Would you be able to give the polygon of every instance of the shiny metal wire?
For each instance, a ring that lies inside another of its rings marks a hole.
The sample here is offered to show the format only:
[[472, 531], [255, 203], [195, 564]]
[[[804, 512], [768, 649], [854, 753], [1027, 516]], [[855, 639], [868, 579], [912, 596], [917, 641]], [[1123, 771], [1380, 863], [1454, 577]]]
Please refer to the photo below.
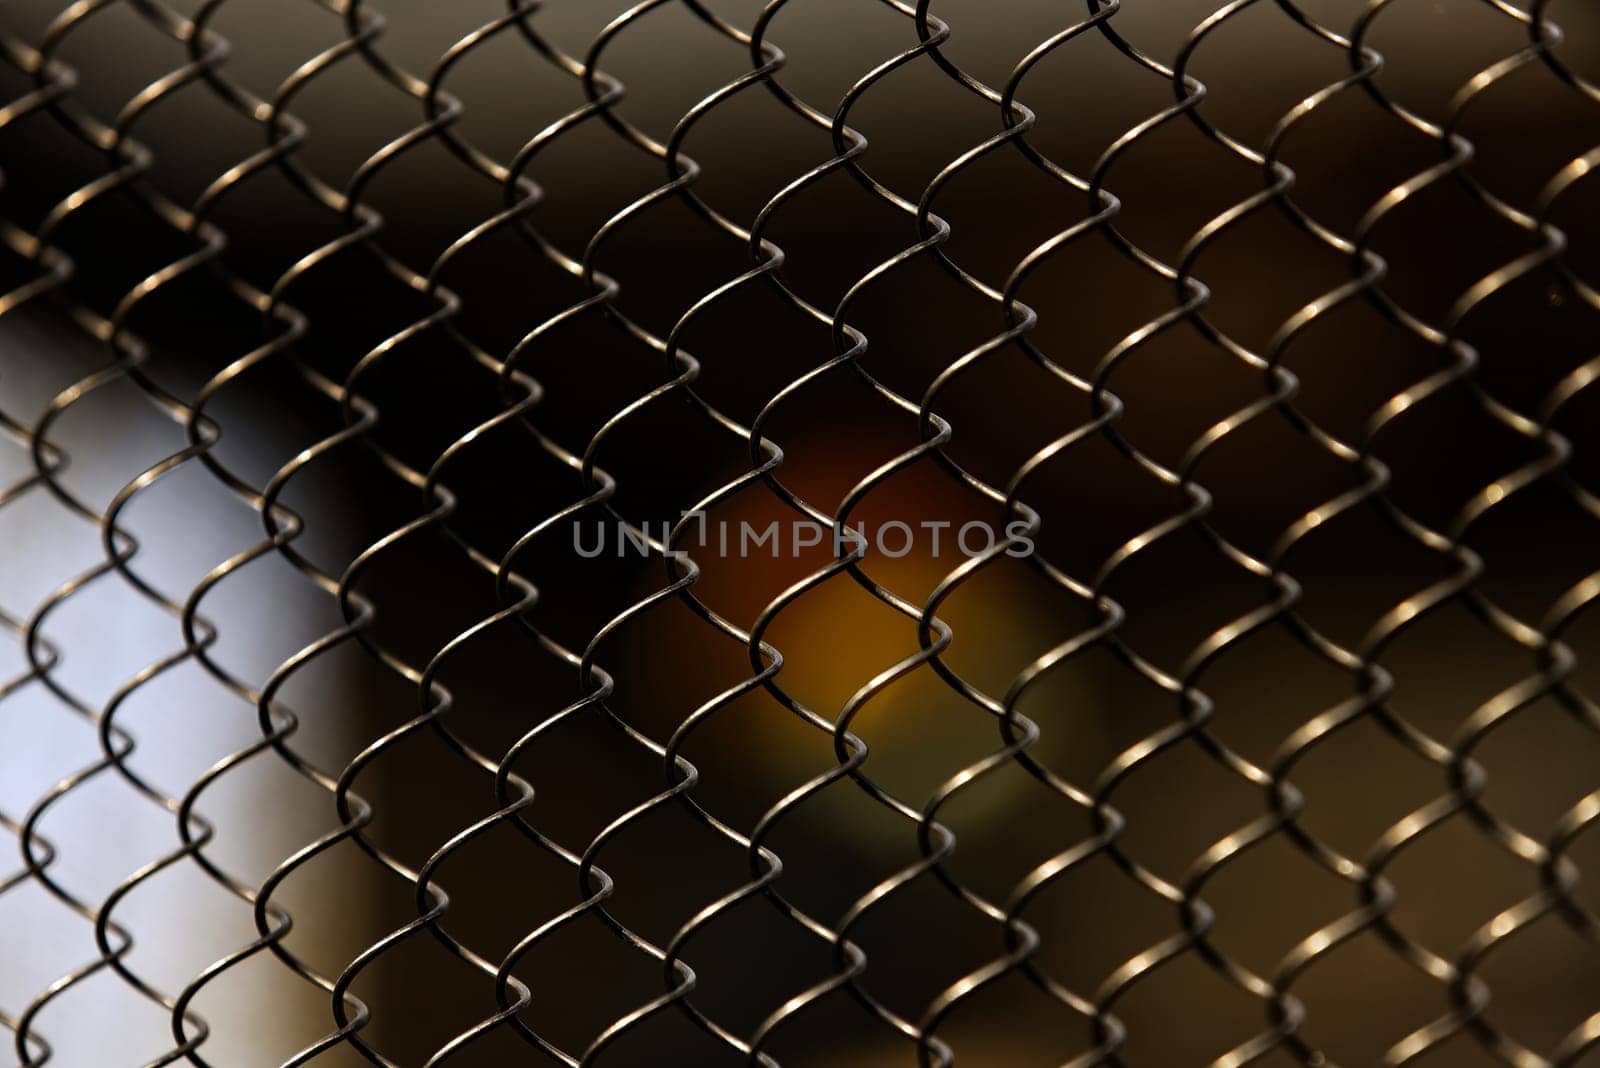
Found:
[[[399, 1065], [356, 987], [376, 962], [424, 936], [493, 986], [495, 1004], [417, 1064], [446, 1065], [509, 1031], [534, 1061], [589, 1066], [658, 1017], [675, 1014], [736, 1060], [774, 1068], [783, 1035], [808, 1028], [822, 999], [846, 998], [925, 1067], [966, 1062], [953, 1025], [983, 1011], [985, 989], [1019, 977], [1094, 1036], [1067, 1064], [1123, 1064], [1130, 1031], [1120, 1009], [1136, 987], [1191, 956], [1261, 1008], [1261, 1030], [1209, 1056], [1220, 1067], [1276, 1058], [1330, 1065], [1296, 986], [1341, 945], [1368, 934], [1439, 987], [1448, 1008], [1392, 1044], [1383, 1063], [1402, 1065], [1463, 1036], [1500, 1064], [1575, 1065], [1600, 1041], [1600, 1011], [1547, 1050], [1532, 1049], [1495, 1021], [1483, 960], [1547, 915], [1592, 944], [1600, 923], [1578, 895], [1573, 845], [1600, 817], [1600, 789], [1582, 798], [1552, 828], [1521, 829], [1489, 807], [1477, 749], [1493, 731], [1546, 697], [1599, 731], [1600, 709], [1579, 687], [1569, 630], [1600, 593], [1594, 570], [1529, 622], [1490, 599], [1474, 537], [1484, 519], [1530, 488], [1555, 486], [1599, 520], [1600, 497], [1569, 470], [1574, 446], [1553, 424], [1600, 376], [1600, 356], [1571, 368], [1534, 411], [1520, 411], [1477, 380], [1478, 352], [1465, 338], [1481, 305], [1523, 277], [1552, 271], [1569, 297], [1600, 313], [1600, 292], [1574, 268], [1553, 211], [1600, 163], [1600, 147], [1562, 166], [1530, 204], [1512, 204], [1484, 183], [1464, 127], [1475, 105], [1520, 71], [1537, 70], [1597, 106], [1600, 90], [1563, 60], [1552, 0], [1480, 0], [1528, 41], [1465, 81], [1443, 116], [1426, 116], [1385, 85], [1377, 30], [1401, 0], [1371, 0], [1347, 26], [1328, 25], [1290, 0], [1230, 0], [1195, 25], [1170, 61], [1123, 32], [1120, 3], [1096, 1], [1016, 57], [998, 88], [959, 65], [950, 45], [961, 29], [926, 0], [870, 0], [904, 24], [906, 46], [857, 76], [839, 101], [806, 101], [786, 84], [782, 13], [800, 0], [770, 0], [744, 24], [696, 0], [641, 0], [571, 52], [541, 31], [541, 0], [519, 0], [443, 49], [422, 74], [389, 55], [384, 16], [363, 0], [313, 0], [292, 10], [339, 35], [276, 86], [251, 88], [226, 73], [231, 42], [212, 27], [236, 0], [207, 0], [191, 15], [157, 0], [95, 0], [65, 7], [37, 41], [4, 38], [4, 59], [31, 87], [0, 110], [0, 129], [46, 117], [101, 155], [102, 173], [64, 195], [33, 231], [7, 219], [1, 235], [28, 275], [0, 300], [0, 314], [52, 299], [105, 350], [106, 362], [37, 412], [0, 414], [33, 470], [0, 492], [0, 508], [39, 493], [100, 534], [105, 560], [62, 581], [42, 605], [0, 611], [28, 665], [0, 694], [38, 686], [97, 731], [102, 758], [65, 776], [25, 814], [0, 814], [24, 859], [0, 893], [33, 883], [93, 931], [98, 954], [1, 1015], [20, 1065], [51, 1060], [47, 1007], [104, 971], [170, 1018], [173, 1046], [152, 1064], [206, 1064], [210, 1025], [193, 1006], [214, 981], [265, 955], [327, 998], [327, 1030], [283, 1063], [287, 1068], [346, 1051], [374, 1065]], [[687, 517], [660, 538], [615, 504], [627, 463], [612, 442], [666, 404], [681, 404], [747, 458], [747, 467], [683, 508], [713, 515], [743, 492], [767, 493], [796, 517], [843, 526], [898, 473], [930, 465], [955, 490], [1037, 535], [1045, 522], [1036, 484], [1092, 444], [1107, 445], [1171, 501], [1169, 512], [1080, 576], [1039, 554], [1028, 558], [1034, 580], [1092, 612], [1094, 622], [1030, 661], [998, 694], [965, 679], [945, 656], [957, 636], [940, 607], [1016, 542], [1012, 538], [950, 570], [920, 599], [893, 589], [862, 549], [842, 554], [740, 621], [700, 597]], [[1449, 791], [1397, 820], [1362, 856], [1346, 856], [1304, 826], [1295, 769], [1335, 733], [1366, 720], [1441, 773]], [[1455, 816], [1537, 875], [1539, 891], [1490, 918], [1466, 944], [1441, 954], [1395, 922], [1393, 861]], [[1074, 782], [1033, 754], [1043, 728], [1018, 709], [1040, 681], [1091, 651], [1109, 654], [1172, 704], [1173, 720], [1114, 758], [1091, 782]], [[1356, 644], [1341, 644], [1306, 619], [1292, 560], [1342, 515], [1375, 509], [1396, 533], [1451, 569], [1382, 612]], [[1379, 197], [1345, 235], [1298, 202], [1286, 139], [1320, 110], [1349, 97], [1397, 121], [1440, 158]], [[603, 665], [617, 633], [674, 601], [742, 649], [749, 675], [704, 700], [665, 738], [654, 737], [612, 708], [619, 679]], [[1249, 220], [1272, 213], [1347, 263], [1350, 279], [1294, 311], [1258, 352], [1215, 323], [1202, 255]], [[833, 917], [814, 916], [784, 892], [784, 864], [770, 841], [803, 805], [843, 782], [899, 823], [917, 854]], [[1461, 293], [1445, 319], [1431, 323], [1391, 294], [1381, 232], [1429, 189], [1450, 184], [1523, 237], [1526, 250]], [[694, 734], [746, 695], [765, 694], [832, 747], [834, 762], [788, 788], [751, 826], [734, 826], [695, 794], [701, 773], [683, 752]], [[1439, 356], [1440, 368], [1389, 397], [1348, 440], [1304, 413], [1286, 356], [1342, 307], [1358, 303]], [[1276, 419], [1348, 471], [1350, 487], [1289, 523], [1266, 552], [1249, 552], [1215, 525], [1206, 468], [1227, 438]], [[1253, 145], [1218, 125], [1195, 69], [1211, 42], [1257, 7], [1345, 60], [1349, 74], [1309, 94]], [[750, 877], [700, 905], [662, 945], [624, 923], [609, 904], [616, 884], [600, 862], [654, 812], [675, 807], [744, 859]], [[1445, 524], [1424, 522], [1396, 497], [1381, 445], [1394, 426], [1463, 388], [1486, 416], [1538, 454], [1482, 486]], [[1269, 971], [1254, 969], [1219, 945], [1207, 889], [1217, 874], [1269, 840], [1288, 845], [1349, 888], [1349, 911], [1303, 936]], [[906, 623], [918, 648], [864, 680], [840, 709], [811, 708], [784, 685], [785, 654], [767, 637], [787, 610], [825, 585], [850, 582]], [[1396, 709], [1386, 652], [1427, 616], [1455, 603], [1525, 655], [1528, 672], [1436, 738]], [[1255, 607], [1215, 630], [1178, 663], [1157, 663], [1127, 638], [1115, 582], [1164, 542], [1190, 534], [1260, 594]], [[1259, 174], [1260, 188], [1211, 217], [1169, 262], [1130, 238], [1116, 186], [1138, 148], [1182, 124]], [[1171, 293], [1167, 309], [1127, 329], [1087, 375], [1069, 368], [1033, 339], [1049, 308], [1022, 303], [1023, 287], [1065, 249], [1097, 241]], [[876, 374], [858, 306], [915, 260], [930, 262], [992, 311], [992, 335], [938, 370], [920, 396], [903, 396]], [[1260, 815], [1220, 836], [1173, 882], [1134, 855], [1119, 802], [1135, 772], [1186, 746], [1260, 796]], [[1349, 697], [1290, 726], [1271, 760], [1257, 764], [1220, 738], [1206, 676], [1217, 660], [1272, 629], [1349, 678]], [[747, 288], [773, 294], [796, 319], [827, 328], [832, 348], [766, 398], [747, 426], [696, 389], [703, 364], [685, 348], [691, 330]], [[998, 899], [962, 881], [946, 806], [1004, 767], [1088, 813], [1095, 832], [1035, 864]], [[142, 685], [192, 662], [259, 727], [259, 739], [219, 761], [177, 797], [140, 776], [117, 711]], [[1123, 427], [1127, 404], [1115, 391], [1154, 340], [1187, 332], [1260, 379], [1260, 396], [1209, 427], [1170, 467]], [[1008, 350], [1083, 398], [1087, 418], [1060, 426], [1004, 480], [987, 481], [957, 462], [940, 400]], [[540, 578], [524, 562], [580, 518], [628, 523], [664, 565], [661, 582], [572, 646], [534, 625]], [[161, 478], [197, 464], [260, 517], [262, 540], [215, 565], [192, 590], [164, 590], [142, 573], [122, 513]], [[1067, 45], [1106, 49], [1140, 77], [1169, 86], [1173, 102], [1124, 130], [1080, 176], [1039, 148], [1029, 76]], [[517, 767], [560, 724], [590, 716], [610, 724], [618, 746], [659, 762], [664, 786], [580, 842], [563, 842], [541, 825], [536, 788]], [[696, 188], [703, 169], [684, 150], [691, 132], [729, 100], [759, 96], [829, 139], [835, 153], [789, 180], [750, 220], [732, 218]], [[867, 744], [852, 728], [865, 708], [913, 672], [937, 677], [996, 738], [926, 798], [899, 798], [874, 777]], [[1176, 918], [1168, 934], [1120, 963], [1094, 990], [1074, 990], [1040, 964], [1042, 895], [1100, 861]], [[591, 921], [660, 971], [662, 989], [572, 1049], [531, 1024], [527, 962], [564, 930]], [[749, 1031], [716, 1018], [697, 992], [701, 934], [753, 900], [829, 951], [829, 974], [795, 990]], [[773, 425], [845, 377], [867, 386], [885, 416], [914, 419], [919, 438], [831, 502], [806, 501], [788, 481]], [[994, 954], [909, 1014], [878, 989], [857, 931], [925, 880], [993, 930]], [[326, 795], [336, 826], [286, 857], [256, 886], [222, 869], [205, 851], [217, 832], [201, 813], [215, 783], [252, 761], [279, 761]], [[455, 932], [441, 868], [473, 842], [502, 829], [572, 870], [578, 893], [502, 951], [469, 945]], [[441, 670], [504, 624], [574, 676], [579, 692], [498, 753], [483, 752], [453, 727]], [[289, 947], [283, 883], [339, 845], [353, 846], [414, 901], [416, 912], [328, 975]], [[946, 161], [922, 189], [897, 191], [876, 175], [870, 132], [853, 125], [856, 106], [904, 69], [932, 69], [989, 113], [991, 133]], [[128, 962], [133, 940], [183, 937], [118, 923], [118, 904], [147, 881], [182, 864], [196, 867], [249, 912], [257, 935], [170, 991]], [[341, 623], [258, 680], [242, 679], [208, 653], [227, 623], [200, 610], [230, 577], [268, 555], [287, 563], [336, 607]], [[629, 314], [612, 259], [616, 238], [654, 204], [677, 202], [749, 265], [685, 307], [664, 335]], [[61, 682], [59, 650], [46, 637], [53, 612], [94, 583], [119, 583], [177, 622], [177, 644], [97, 707]], [[494, 809], [407, 863], [369, 834], [375, 808], [356, 782], [414, 736], [434, 737], [473, 775]], [[173, 817], [174, 845], [95, 900], [51, 872], [70, 841], [46, 841], [38, 825], [62, 798], [105, 775]], [[363, 578], [416, 542], [441, 543], [495, 588], [497, 606], [419, 661], [380, 641]], [[811, 189], [841, 175], [902, 226], [909, 243], [863, 272], [830, 307], [792, 281], [773, 225]], [[1009, 155], [1040, 172], [1079, 214], [992, 278], [964, 266], [950, 244], [963, 219], [939, 208], [948, 188], [982, 162]], [[423, 462], [402, 459], [380, 441], [368, 383], [420, 339], [446, 343], [463, 374], [494, 389], [501, 407]], [[137, 474], [102, 508], [78, 497], [57, 477], [68, 458], [51, 436], [61, 414], [110, 383], [128, 384], [182, 431], [186, 445]], [[318, 766], [296, 743], [298, 720], [279, 695], [308, 665], [352, 645], [415, 696], [416, 707], [335, 769]], [[607, 53], [673, 4], [746, 68], [660, 131], [630, 121]], [[211, 272], [261, 322], [261, 335], [195, 390], [151, 375], [133, 315], [161, 289], [194, 272]], [[266, 364], [286, 368], [342, 421], [256, 486], [221, 464], [209, 404]], [[502, 160], [466, 138], [451, 78], [466, 56], [510, 41], [572, 83], [584, 99]], [[282, 498], [309, 467], [353, 452], [371, 456], [416, 509], [334, 573], [295, 548], [306, 523]], [[665, 181], [610, 213], [581, 249], [562, 249], [539, 226], [548, 205], [535, 176], [548, 148], [580, 128], [597, 128], [665, 173]], [[510, 427], [572, 476], [567, 501], [493, 554], [458, 525], [454, 469]], [[559, 442], [540, 422], [546, 395], [533, 368], [563, 327], [599, 320], [659, 383], [619, 406], [586, 441]], [[579, 287], [581, 298], [533, 323], [505, 353], [488, 352], [457, 323], [469, 296], [443, 283], [453, 265], [502, 234]], [[424, 264], [406, 261], [368, 192], [379, 177], [422, 150], [442, 148], [469, 179], [495, 190], [499, 205]], [[359, 255], [379, 264], [391, 290], [429, 309], [329, 378], [296, 352], [312, 322], [291, 301]], [[180, 93], [207, 93], [260, 132], [265, 146], [214, 175], [191, 205], [177, 204], [150, 177], [150, 150], [134, 138], [140, 120]], [[190, 247], [98, 312], [55, 236], [98, 200], [132, 196]], [[371, 152], [340, 187], [301, 160], [315, 127], [290, 108], [336, 68], [415, 107], [415, 123]], [[218, 205], [272, 170], [338, 229], [261, 288], [236, 271], [233, 238], [209, 220]], [[114, 116], [95, 116], [61, 52], [92, 18], [116, 6], [186, 52], [187, 61], [139, 89]]]

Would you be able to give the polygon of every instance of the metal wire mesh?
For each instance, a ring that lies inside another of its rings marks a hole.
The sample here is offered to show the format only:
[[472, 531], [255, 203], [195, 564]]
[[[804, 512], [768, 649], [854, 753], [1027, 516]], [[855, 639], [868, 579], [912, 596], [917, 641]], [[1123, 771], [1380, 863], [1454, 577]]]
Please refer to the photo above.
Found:
[[[1595, 910], [1578, 878], [1600, 810], [1599, 709], [1585, 691], [1598, 500], [1587, 450], [1600, 329], [1590, 171], [1600, 162], [1600, 18], [1577, 0], [1181, 3], [643, 2], [372, 7], [361, 0], [86, 0], [7, 9], [0, 377], [6, 438], [4, 624], [15, 664], [0, 694], [8, 760], [0, 818], [21, 859], [0, 881], [0, 1014], [19, 1064], [1438, 1064], [1580, 1065], [1600, 1042]], [[898, 554], [828, 537], [793, 556], [730, 553], [704, 525], [802, 521], [824, 528], [1004, 529], [978, 552]], [[593, 557], [581, 536], [606, 524], [643, 549]]]

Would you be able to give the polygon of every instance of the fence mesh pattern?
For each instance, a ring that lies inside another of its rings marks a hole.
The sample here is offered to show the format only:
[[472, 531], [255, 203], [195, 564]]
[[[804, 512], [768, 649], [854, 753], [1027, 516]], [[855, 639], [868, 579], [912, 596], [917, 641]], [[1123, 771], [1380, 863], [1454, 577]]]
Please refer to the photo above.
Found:
[[[0, 11], [0, 232], [6, 251], [0, 314], [0, 825], [17, 849], [0, 873], [0, 1014], [16, 1063], [80, 1065], [1575, 1065], [1600, 1062], [1600, 919], [1593, 893], [1600, 773], [1592, 604], [1600, 594], [1600, 191], [1600, 11], [1586, 0], [745, 0], [525, 0], [375, 5], [361, 0], [15, 0]], [[831, 532], [806, 544], [747, 540], [771, 525]]]

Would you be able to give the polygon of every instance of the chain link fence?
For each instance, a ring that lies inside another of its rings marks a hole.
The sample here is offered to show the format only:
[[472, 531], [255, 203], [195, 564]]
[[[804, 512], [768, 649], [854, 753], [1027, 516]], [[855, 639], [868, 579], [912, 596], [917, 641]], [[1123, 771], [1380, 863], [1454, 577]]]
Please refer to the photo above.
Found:
[[0, 11], [0, 234], [6, 250], [0, 309], [0, 825], [18, 850], [0, 873], [0, 1017], [18, 1065], [145, 1065], [1577, 1065], [1600, 1062], [1600, 927], [1591, 879], [1600, 809], [1600, 712], [1595, 693], [1600, 342], [1600, 10], [1585, 0], [939, 0], [524, 0], [370, 5], [363, 0], [15, 0]]

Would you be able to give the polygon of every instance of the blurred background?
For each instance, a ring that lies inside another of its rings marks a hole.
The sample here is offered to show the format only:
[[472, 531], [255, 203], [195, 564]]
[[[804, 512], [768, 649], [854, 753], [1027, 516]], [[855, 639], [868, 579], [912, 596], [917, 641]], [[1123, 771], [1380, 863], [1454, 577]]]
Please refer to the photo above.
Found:
[[[927, 17], [877, 0], [496, 4], [13, 0], [1, 10], [0, 212], [7, 244], [0, 322], [0, 609], [5, 613], [0, 812], [19, 852], [0, 881], [0, 1005], [20, 1064], [190, 1063], [737, 1065], [759, 1049], [783, 1066], [1131, 1064], [1580, 1064], [1600, 1001], [1592, 869], [1600, 740], [1595, 712], [1596, 432], [1600, 190], [1583, 179], [1600, 134], [1600, 8], [1574, 0], [1525, 9], [1486, 0], [1129, 1], [1118, 11], [1038, 0], [938, 0]], [[839, 572], [826, 543], [791, 560], [690, 545], [694, 584], [661, 555], [576, 554], [573, 526], [673, 522], [711, 497], [711, 522], [790, 522], [806, 507], [866, 524], [1011, 520], [1004, 494], [1037, 513], [1036, 557], [985, 561], [933, 605], [951, 640], [937, 649], [916, 618], [963, 558], [917, 549]], [[728, 899], [767, 868], [746, 840], [758, 829], [783, 870], [768, 890]], [[783, 665], [762, 687], [747, 635], [756, 623]], [[1001, 706], [1038, 726], [1020, 760]], [[855, 777], [840, 774], [845, 727], [868, 753]], [[783, 461], [756, 478], [754, 424]], [[755, 32], [783, 62], [754, 78]]]

